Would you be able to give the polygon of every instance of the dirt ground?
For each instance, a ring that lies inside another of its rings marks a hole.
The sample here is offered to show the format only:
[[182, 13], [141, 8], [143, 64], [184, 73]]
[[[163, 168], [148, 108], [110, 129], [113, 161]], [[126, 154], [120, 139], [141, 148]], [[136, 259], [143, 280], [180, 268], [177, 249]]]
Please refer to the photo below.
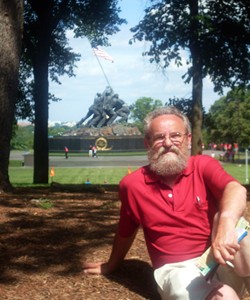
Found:
[[[96, 276], [84, 275], [82, 271], [82, 264], [87, 261], [105, 261], [109, 254], [118, 217], [119, 205], [117, 191], [104, 189], [82, 191], [62, 190], [56, 187], [48, 189], [34, 189], [20, 188], [12, 194], [0, 194], [0, 263], [1, 267], [0, 278], [0, 299], [17, 300], [38, 300], [45, 299], [60, 300], [65, 299], [78, 300], [82, 299], [87, 300], [101, 299], [116, 300], [131, 300], [148, 299], [155, 300], [159, 299], [153, 277], [152, 270], [145, 247], [143, 235], [140, 231], [121, 269], [110, 276]], [[245, 300], [250, 298], [246, 295]]]

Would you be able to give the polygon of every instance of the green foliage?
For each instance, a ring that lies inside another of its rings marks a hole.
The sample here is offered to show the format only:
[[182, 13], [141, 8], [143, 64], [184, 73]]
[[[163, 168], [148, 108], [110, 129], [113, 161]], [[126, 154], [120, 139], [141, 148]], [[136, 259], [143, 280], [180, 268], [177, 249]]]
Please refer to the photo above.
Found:
[[16, 129], [11, 141], [11, 149], [14, 150], [28, 150], [33, 149], [33, 142], [34, 130], [34, 126], [32, 125], [28, 125], [30, 126], [16, 126]]
[[[34, 105], [35, 99], [34, 94], [35, 72], [34, 67], [39, 65], [39, 53], [49, 53], [48, 68], [50, 79], [60, 84], [59, 77], [63, 75], [74, 76], [75, 63], [80, 60], [80, 55], [72, 51], [72, 49], [68, 44], [68, 39], [66, 35], [67, 30], [72, 30], [76, 37], [87, 37], [91, 43], [96, 43], [99, 45], [108, 45], [108, 36], [120, 31], [117, 26], [127, 22], [123, 19], [118, 17], [120, 10], [117, 4], [117, 0], [90, 0], [73, 1], [69, 0], [63, 1], [46, 0], [40, 1], [26, 0], [24, 3], [24, 34], [22, 60], [20, 66], [20, 75], [18, 97], [18, 101], [16, 105], [16, 117], [23, 119], [29, 118], [30, 122], [34, 120]], [[49, 101], [58, 101], [61, 100], [54, 95], [49, 93]], [[46, 44], [40, 42], [47, 35]]]
[[151, 62], [155, 62], [164, 68], [168, 67], [172, 60], [178, 68], [183, 65], [182, 50], [188, 50], [189, 56], [186, 62], [188, 65], [188, 70], [183, 76], [186, 82], [190, 82], [197, 70], [194, 68], [194, 64], [199, 63], [202, 68], [202, 73], [197, 75], [204, 77], [209, 75], [217, 91], [222, 91], [222, 87], [229, 86], [241, 85], [249, 83], [249, 60], [250, 56], [249, 45], [250, 21], [248, 1], [220, 1], [216, 0], [206, 1], [188, 1], [164, 0], [152, 1], [152, 5], [145, 10], [146, 14], [141, 22], [130, 30], [135, 34], [130, 42], [145, 40], [151, 42], [149, 50], [145, 51], [142, 55], [149, 56]]
[[34, 82], [32, 74], [32, 67], [29, 62], [25, 63], [25, 57], [23, 53], [22, 55], [19, 70], [19, 82], [17, 94], [17, 101], [15, 105], [15, 118], [18, 120], [27, 119], [32, 122], [33, 122], [34, 118], [34, 103], [33, 96]]
[[64, 125], [62, 126], [58, 124], [59, 125], [52, 126], [54, 127], [49, 127], [48, 130], [48, 135], [51, 136], [59, 136], [65, 133], [66, 132], [71, 131], [73, 128]]
[[213, 104], [210, 109], [207, 118], [206, 127], [209, 138], [211, 142], [218, 143], [224, 142], [231, 143], [237, 142], [241, 147], [248, 147], [250, 144], [250, 128], [249, 124], [250, 114], [250, 90], [235, 89], [229, 92], [226, 97], [222, 97]]
[[142, 133], [143, 131], [143, 121], [146, 115], [151, 111], [159, 107], [163, 106], [162, 101], [157, 99], [155, 99], [148, 97], [143, 97], [136, 100], [131, 112], [131, 118], [134, 119], [135, 123], [135, 124]]
[[[209, 76], [214, 85], [216, 91], [222, 92], [224, 87], [234, 87], [238, 85], [245, 87], [249, 85], [250, 63], [250, 53], [249, 42], [250, 28], [249, 1], [235, 1], [231, 0], [227, 1], [218, 0], [202, 1], [197, 0], [191, 1], [185, 0], [181, 1], [171, 0], [151, 0], [152, 5], [146, 8], [144, 18], [134, 27], [131, 30], [134, 34], [130, 42], [141, 41], [147, 41], [150, 46], [143, 54], [143, 56], [148, 56], [151, 62], [155, 63], [160, 67], [164, 69], [170, 66], [170, 62], [174, 62], [177, 67], [181, 67], [186, 59], [187, 71], [182, 77], [186, 83], [192, 81], [192, 106], [193, 110], [192, 115], [192, 146], [191, 153], [194, 155], [201, 153], [202, 137], [202, 81], [204, 77]], [[183, 59], [183, 49], [188, 57]]]
[[[29, 150], [33, 149], [34, 129], [34, 125], [22, 126], [16, 125], [15, 128], [11, 142], [11, 150]], [[48, 132], [49, 136], [56, 136], [61, 135], [66, 132], [72, 130], [72, 128], [64, 125], [62, 126], [58, 124], [58, 125], [51, 127], [48, 128]]]
[[21, 160], [10, 160], [9, 163], [9, 167], [19, 167], [23, 166], [23, 161]]
[[[185, 113], [189, 120], [192, 121], [193, 107], [193, 102], [191, 98], [179, 98], [173, 97], [175, 98], [171, 98], [164, 104], [167, 106], [174, 106], [184, 113]], [[206, 116], [206, 115], [204, 107], [203, 108], [202, 110], [203, 114], [203, 120]]]
[[49, 76], [52, 81], [60, 83], [59, 77], [63, 75], [74, 76], [74, 72], [75, 64], [80, 56], [72, 51], [68, 43], [67, 31], [73, 31], [76, 37], [87, 37], [91, 43], [96, 43], [100, 45], [108, 45], [108, 36], [109, 36], [119, 31], [118, 26], [126, 22], [118, 16], [120, 11], [117, 0], [83, 0], [79, 1], [63, 0], [24, 0], [23, 58], [20, 70], [24, 72], [20, 78], [20, 89], [21, 101], [25, 98], [25, 113], [30, 114], [34, 113], [35, 126], [34, 135], [34, 151], [35, 155], [34, 164], [34, 183], [48, 183], [48, 108], [50, 99], [59, 100], [49, 93]]
[[179, 98], [173, 97], [175, 98], [171, 98], [164, 104], [167, 106], [174, 106], [187, 115], [190, 121], [191, 121], [192, 117], [192, 99], [188, 98], [188, 99], [183, 98]]
[[35, 199], [33, 200], [33, 204], [34, 203], [39, 207], [43, 209], [47, 209], [45, 210], [52, 208], [53, 206], [53, 202], [49, 199], [43, 198], [41, 198], [37, 200]]

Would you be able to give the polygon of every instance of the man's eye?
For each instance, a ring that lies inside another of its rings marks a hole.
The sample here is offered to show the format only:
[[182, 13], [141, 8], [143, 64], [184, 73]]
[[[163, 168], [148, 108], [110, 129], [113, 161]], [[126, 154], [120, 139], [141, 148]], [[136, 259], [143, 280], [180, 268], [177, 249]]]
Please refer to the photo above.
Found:
[[157, 135], [153, 137], [153, 141], [160, 141], [164, 139], [164, 135]]
[[179, 139], [183, 136], [179, 133], [172, 133], [170, 137], [170, 138], [175, 139]]

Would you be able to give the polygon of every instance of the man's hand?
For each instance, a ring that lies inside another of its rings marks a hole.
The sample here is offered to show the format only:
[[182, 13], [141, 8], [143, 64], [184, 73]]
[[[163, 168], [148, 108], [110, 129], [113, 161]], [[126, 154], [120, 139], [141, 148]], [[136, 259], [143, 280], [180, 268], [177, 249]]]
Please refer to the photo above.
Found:
[[233, 261], [235, 255], [240, 248], [235, 230], [235, 226], [233, 222], [223, 220], [223, 222], [220, 222], [220, 226], [218, 226], [218, 230], [214, 239], [212, 245], [214, 256], [217, 262], [224, 265], [226, 264], [226, 261]]
[[234, 258], [236, 253], [239, 251], [240, 247], [235, 229], [235, 227], [239, 219], [243, 214], [246, 207], [246, 189], [236, 181], [231, 181], [225, 186], [220, 202], [220, 207], [218, 212], [215, 216], [213, 225], [212, 236], [212, 245], [214, 256], [217, 262], [224, 265], [226, 264], [226, 261], [232, 261]]
[[105, 275], [110, 274], [113, 270], [110, 268], [108, 263], [99, 262], [97, 263], [85, 263], [83, 266], [83, 271], [85, 274], [100, 275]]
[[137, 232], [137, 230], [130, 236], [125, 238], [120, 236], [118, 232], [118, 230], [115, 236], [111, 253], [109, 259], [104, 263], [105, 262], [91, 263], [85, 263], [83, 266], [83, 272], [86, 274], [102, 274], [104, 275], [109, 274], [113, 272], [118, 268], [119, 268], [123, 261], [125, 257], [133, 242]]

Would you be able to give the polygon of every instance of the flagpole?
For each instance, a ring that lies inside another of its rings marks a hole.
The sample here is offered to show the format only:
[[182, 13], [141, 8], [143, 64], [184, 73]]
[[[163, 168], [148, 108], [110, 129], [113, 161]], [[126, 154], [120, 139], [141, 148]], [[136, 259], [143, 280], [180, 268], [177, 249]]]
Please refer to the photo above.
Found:
[[106, 80], [109, 87], [111, 87], [110, 83], [107, 77], [106, 73], [105, 73], [100, 61], [97, 55], [95, 53], [95, 56], [98, 62], [101, 69]]

